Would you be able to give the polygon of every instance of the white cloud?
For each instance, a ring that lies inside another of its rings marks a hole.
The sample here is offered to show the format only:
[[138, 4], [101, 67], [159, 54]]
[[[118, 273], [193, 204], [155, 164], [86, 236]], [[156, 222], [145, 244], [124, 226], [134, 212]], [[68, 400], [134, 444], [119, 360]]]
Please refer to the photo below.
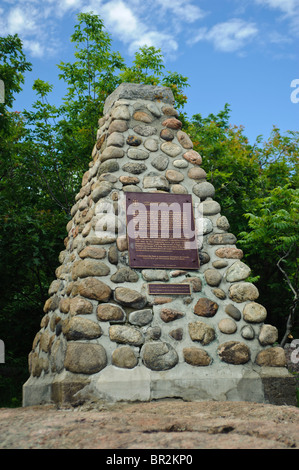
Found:
[[245, 20], [235, 18], [225, 22], [216, 24], [209, 30], [206, 28], [201, 28], [196, 36], [189, 41], [190, 45], [203, 40], [213, 43], [215, 49], [224, 52], [234, 52], [241, 49], [258, 34], [258, 29], [255, 23], [243, 21]]
[[288, 15], [292, 15], [296, 13], [296, 9], [298, 13], [299, 4], [299, 0], [255, 0], [256, 3], [262, 5], [267, 6], [273, 9], [278, 9], [284, 13]]
[[192, 23], [205, 16], [205, 12], [198, 6], [191, 3], [187, 0], [156, 0], [156, 2], [162, 10], [166, 11], [168, 10], [182, 21], [186, 21], [188, 23]]

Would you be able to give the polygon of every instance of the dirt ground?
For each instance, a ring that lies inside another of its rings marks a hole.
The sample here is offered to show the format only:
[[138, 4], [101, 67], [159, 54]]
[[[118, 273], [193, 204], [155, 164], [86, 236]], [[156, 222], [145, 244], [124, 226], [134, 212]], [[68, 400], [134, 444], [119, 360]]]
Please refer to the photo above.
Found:
[[0, 449], [178, 449], [299, 449], [299, 408], [290, 406], [280, 406], [243, 402], [185, 402], [181, 400], [163, 400], [144, 403], [122, 403], [111, 405], [96, 403], [86, 404], [80, 407], [60, 409], [52, 405], [10, 409], [0, 408]]

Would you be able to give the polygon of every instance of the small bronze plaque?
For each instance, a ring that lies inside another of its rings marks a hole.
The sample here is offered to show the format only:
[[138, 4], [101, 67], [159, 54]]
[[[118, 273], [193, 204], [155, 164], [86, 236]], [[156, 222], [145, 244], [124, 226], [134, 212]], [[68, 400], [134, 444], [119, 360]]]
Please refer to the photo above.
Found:
[[195, 226], [191, 195], [155, 193], [128, 193], [126, 195], [127, 235], [128, 239], [129, 261], [131, 267], [140, 268], [199, 269], [199, 261], [195, 230]]
[[190, 284], [185, 283], [187, 284], [149, 284], [149, 294], [154, 295], [161, 295], [165, 294], [170, 295], [191, 295], [191, 291]]

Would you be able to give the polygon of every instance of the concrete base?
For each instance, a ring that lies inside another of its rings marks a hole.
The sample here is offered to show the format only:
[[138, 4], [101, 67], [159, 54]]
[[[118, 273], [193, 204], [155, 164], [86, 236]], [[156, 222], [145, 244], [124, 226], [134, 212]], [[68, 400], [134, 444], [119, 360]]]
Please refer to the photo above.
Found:
[[46, 376], [42, 378], [29, 378], [23, 387], [23, 406], [29, 406], [49, 403], [77, 405], [89, 401], [102, 401], [112, 403], [121, 401], [130, 402], [147, 401], [170, 398], [178, 398], [188, 401], [203, 401], [207, 400], [224, 401], [242, 401], [296, 406], [296, 378], [285, 369], [269, 367], [252, 369], [244, 366], [229, 366], [213, 371], [202, 368], [198, 370], [191, 369], [187, 371], [186, 366], [182, 364], [171, 370], [160, 372], [152, 371], [144, 367], [137, 367], [133, 369], [121, 369], [111, 365], [99, 373], [92, 376], [86, 376], [64, 372], [54, 377]]

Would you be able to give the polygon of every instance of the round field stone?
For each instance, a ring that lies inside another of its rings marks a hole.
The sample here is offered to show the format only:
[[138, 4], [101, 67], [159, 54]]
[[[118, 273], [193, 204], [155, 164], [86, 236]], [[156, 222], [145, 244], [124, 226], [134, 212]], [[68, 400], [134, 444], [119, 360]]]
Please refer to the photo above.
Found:
[[127, 137], [126, 142], [128, 145], [133, 146], [137, 146], [141, 145], [142, 141], [142, 139], [141, 138], [134, 135], [131, 135]]
[[85, 339], [87, 340], [99, 338], [102, 334], [102, 331], [99, 325], [95, 322], [89, 319], [84, 318], [80, 317], [73, 317], [63, 324], [62, 331], [65, 336], [67, 340], [78, 340]]
[[183, 312], [179, 311], [169, 308], [163, 308], [161, 311], [160, 316], [162, 320], [166, 323], [168, 323], [176, 320], [181, 318], [185, 315]]
[[213, 317], [217, 312], [218, 308], [218, 304], [217, 303], [206, 298], [202, 298], [197, 301], [197, 302], [194, 308], [194, 313], [199, 316], [209, 317]]
[[82, 374], [88, 374], [88, 375], [96, 373], [103, 369], [107, 364], [107, 359], [106, 352], [103, 346], [99, 344], [88, 343], [74, 342], [69, 342], [67, 347], [64, 364], [65, 368], [71, 372]]
[[123, 157], [124, 155], [124, 150], [118, 147], [114, 146], [110, 146], [105, 148], [100, 157], [100, 161], [103, 162], [104, 162], [111, 159], [119, 159]]
[[145, 160], [149, 157], [149, 153], [146, 151], [139, 149], [134, 149], [132, 148], [128, 150], [128, 156], [130, 159], [137, 160]]
[[246, 282], [240, 282], [234, 284], [230, 286], [229, 291], [229, 298], [238, 303], [245, 302], [243, 301], [251, 300], [251, 301], [255, 300], [259, 297], [259, 293], [257, 288], [252, 283]]
[[152, 370], [159, 371], [168, 370], [174, 367], [178, 362], [178, 356], [174, 348], [169, 344], [165, 342], [151, 342], [145, 344], [142, 348], [141, 352], [144, 365], [148, 368]]
[[212, 360], [206, 351], [200, 348], [194, 347], [190, 347], [188, 348], [184, 348], [183, 351], [184, 360], [189, 364], [195, 366], [208, 366], [212, 361]]
[[237, 240], [234, 234], [228, 233], [215, 233], [209, 237], [208, 242], [209, 244], [214, 245], [230, 244], [231, 245], [236, 243], [238, 241]]
[[112, 134], [114, 132], [124, 132], [128, 130], [128, 124], [126, 121], [122, 120], [113, 120], [109, 126], [108, 130], [108, 134]]
[[110, 269], [108, 265], [100, 261], [93, 259], [86, 259], [81, 261], [74, 263], [72, 270], [72, 280], [76, 280], [79, 278], [83, 278], [93, 276], [97, 276], [97, 277], [109, 275]]
[[128, 344], [136, 346], [139, 346], [144, 343], [144, 338], [141, 332], [136, 328], [132, 326], [120, 325], [112, 325], [109, 329], [109, 334], [110, 340], [119, 343], [124, 344]]
[[208, 197], [213, 197], [215, 194], [215, 189], [213, 185], [211, 183], [207, 182], [203, 182], [201, 183], [195, 184], [192, 189], [193, 193], [197, 196], [202, 200], [207, 198]]
[[182, 122], [175, 118], [169, 118], [162, 122], [162, 126], [164, 126], [171, 129], [177, 130], [182, 128]]
[[246, 304], [243, 310], [243, 319], [248, 322], [253, 323], [259, 323], [263, 322], [266, 318], [267, 316], [267, 312], [265, 307], [255, 302], [251, 302], [247, 304]]
[[226, 231], [229, 230], [230, 226], [230, 225], [226, 217], [225, 216], [221, 216], [217, 219], [216, 223], [218, 228], [219, 228]]
[[229, 318], [224, 318], [218, 323], [218, 327], [221, 332], [227, 334], [232, 334], [236, 332], [237, 328], [237, 326], [234, 320]]
[[180, 146], [171, 142], [166, 142], [162, 144], [161, 145], [161, 150], [166, 154], [171, 157], [175, 157], [179, 155], [181, 152], [182, 151]]
[[112, 146], [118, 147], [122, 147], [124, 145], [125, 141], [124, 135], [122, 133], [114, 132], [110, 134], [107, 140], [107, 147]]
[[251, 269], [244, 263], [238, 260], [229, 267], [225, 273], [225, 278], [227, 282], [235, 282], [240, 281], [245, 279], [250, 275], [251, 271]]
[[219, 203], [216, 201], [210, 200], [206, 200], [201, 203], [201, 208], [203, 215], [209, 216], [207, 215], [213, 215], [217, 214], [221, 211], [221, 207]]
[[98, 320], [103, 321], [116, 322], [120, 322], [125, 321], [126, 317], [125, 312], [119, 306], [112, 304], [100, 304], [97, 309], [97, 316]]
[[183, 185], [179, 184], [175, 184], [171, 185], [171, 193], [176, 194], [188, 194], [188, 191]]
[[278, 332], [277, 328], [271, 325], [267, 325], [265, 323], [262, 327], [258, 338], [261, 345], [265, 346], [274, 344], [278, 339]]
[[124, 105], [120, 105], [120, 106], [115, 107], [112, 112], [111, 115], [112, 120], [116, 119], [119, 120], [129, 120], [130, 118], [130, 113], [128, 107]]
[[255, 335], [255, 333], [251, 325], [245, 325], [241, 330], [241, 336], [245, 339], [250, 340], [254, 339]]
[[169, 183], [167, 179], [163, 176], [145, 176], [143, 180], [143, 187], [146, 189], [152, 189], [169, 190]]
[[136, 174], [140, 174], [144, 172], [147, 168], [147, 167], [144, 163], [130, 162], [123, 165], [122, 170], [129, 173]]
[[148, 324], [152, 321], [153, 317], [153, 314], [151, 309], [144, 309], [142, 310], [138, 310], [130, 313], [129, 318], [129, 322], [134, 325], [140, 326], [144, 326]]
[[183, 338], [183, 329], [181, 328], [176, 328], [178, 329], [171, 330], [169, 333], [170, 336], [177, 341], [181, 341]]
[[121, 267], [110, 277], [111, 281], [115, 283], [132, 282], [137, 282], [139, 279], [137, 272], [128, 267]]
[[169, 129], [162, 129], [160, 133], [160, 137], [164, 140], [171, 142], [174, 138], [174, 132]]
[[113, 160], [107, 160], [99, 165], [98, 171], [98, 175], [101, 175], [106, 173], [110, 173], [117, 172], [119, 169], [119, 163]]
[[157, 129], [154, 127], [146, 125], [138, 125], [140, 126], [136, 126], [133, 128], [134, 132], [142, 136], [147, 137], [154, 135], [157, 133]]
[[87, 246], [89, 247], [85, 247], [79, 254], [80, 258], [84, 259], [86, 258], [101, 259], [105, 258], [106, 254], [106, 250], [104, 248], [100, 247], [92, 246]]
[[111, 295], [111, 288], [101, 281], [92, 277], [86, 278], [81, 281], [75, 282], [72, 289], [72, 295], [76, 295], [78, 294], [84, 297], [104, 302], [108, 301]]
[[160, 156], [155, 157], [151, 163], [152, 166], [158, 170], [161, 171], [165, 170], [168, 166], [169, 162], [169, 160], [167, 156], [162, 156], [158, 155]]
[[126, 306], [130, 306], [134, 308], [142, 308], [146, 305], [147, 301], [145, 297], [139, 292], [138, 291], [123, 287], [117, 287], [115, 290], [115, 300], [122, 304]]
[[217, 352], [221, 360], [227, 363], [232, 364], [243, 364], [247, 363], [250, 359], [250, 351], [247, 345], [243, 343], [236, 341], [230, 341], [220, 345], [217, 349]]
[[224, 247], [217, 249], [215, 252], [216, 255], [221, 258], [236, 259], [242, 259], [243, 257], [243, 251], [234, 247]]
[[287, 363], [284, 349], [280, 347], [271, 347], [259, 352], [256, 358], [256, 362], [259, 366], [278, 367], [285, 367]]
[[149, 138], [145, 140], [144, 145], [145, 148], [150, 151], [153, 152], [157, 151], [159, 147], [159, 144], [157, 140], [153, 138]]
[[172, 169], [168, 170], [167, 170], [165, 175], [169, 182], [172, 183], [179, 183], [184, 180], [184, 175], [180, 172], [176, 170], [170, 170]]
[[150, 123], [154, 120], [153, 116], [147, 113], [148, 112], [140, 111], [136, 111], [133, 115], [133, 119], [137, 121], [140, 121], [146, 123]]
[[115, 349], [112, 354], [112, 364], [117, 367], [131, 369], [135, 367], [138, 363], [138, 359], [135, 354], [133, 350], [128, 346], [122, 346]]
[[199, 153], [193, 150], [190, 150], [185, 153], [184, 153], [183, 157], [189, 162], [196, 165], [201, 165], [202, 161], [202, 158]]
[[184, 168], [188, 167], [188, 162], [186, 160], [178, 159], [180, 160], [176, 160], [173, 162], [173, 166], [175, 166], [177, 168]]
[[177, 138], [180, 144], [186, 149], [191, 149], [193, 148], [193, 144], [189, 136], [184, 132], [180, 130], [177, 133]]
[[93, 311], [93, 304], [84, 298], [78, 297], [74, 297], [70, 299], [69, 304], [69, 310], [68, 310], [71, 316], [78, 315], [87, 315], [92, 313]]
[[240, 310], [233, 305], [234, 304], [230, 304], [225, 307], [225, 312], [235, 320], [238, 321], [241, 319], [241, 314]]
[[189, 334], [192, 341], [198, 341], [202, 343], [204, 345], [206, 345], [212, 342], [215, 338], [215, 329], [202, 322], [198, 321], [196, 322], [190, 323], [188, 324]]
[[216, 287], [220, 284], [222, 279], [222, 275], [216, 269], [210, 268], [206, 270], [204, 274], [206, 281], [208, 285]]
[[193, 167], [189, 169], [188, 173], [188, 177], [195, 180], [201, 180], [206, 178], [207, 176], [206, 172], [201, 168], [197, 166], [198, 167]]

